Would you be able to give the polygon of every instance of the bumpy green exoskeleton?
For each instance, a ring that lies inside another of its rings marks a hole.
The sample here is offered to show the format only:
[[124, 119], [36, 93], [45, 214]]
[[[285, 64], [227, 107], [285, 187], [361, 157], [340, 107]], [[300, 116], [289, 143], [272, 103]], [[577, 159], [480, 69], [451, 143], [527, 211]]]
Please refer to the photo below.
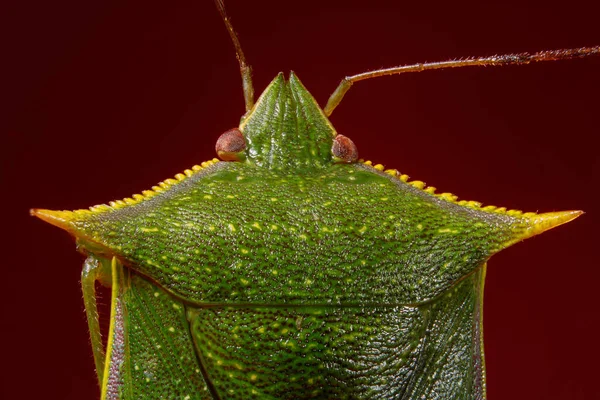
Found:
[[[487, 258], [510, 245], [576, 218], [580, 211], [538, 214], [485, 207], [425, 188], [421, 182], [407, 182], [406, 176], [367, 162], [354, 162], [355, 149], [340, 150], [349, 140], [337, 141], [337, 132], [293, 72], [288, 79], [276, 77], [241, 123], [242, 143], [234, 133], [235, 152], [223, 145], [221, 150], [231, 162], [210, 161], [164, 182], [141, 195], [86, 210], [68, 211], [33, 210], [35, 215], [74, 234], [82, 251], [89, 255], [83, 279], [98, 372], [104, 398], [248, 399], [323, 398], [469, 399], [486, 397], [481, 323], [483, 286]], [[99, 278], [112, 286], [111, 324], [105, 357], [94, 312], [93, 281]]]

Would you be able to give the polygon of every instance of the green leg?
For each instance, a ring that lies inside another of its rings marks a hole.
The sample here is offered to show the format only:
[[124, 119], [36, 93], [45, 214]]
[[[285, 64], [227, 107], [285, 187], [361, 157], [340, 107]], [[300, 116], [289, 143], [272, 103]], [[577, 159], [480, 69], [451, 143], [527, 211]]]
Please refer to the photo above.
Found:
[[105, 359], [105, 351], [103, 347], [102, 339], [98, 316], [95, 283], [98, 281], [105, 286], [111, 287], [111, 275], [110, 262], [93, 256], [89, 256], [84, 263], [82, 272], [81, 281], [85, 307], [94, 359], [99, 385], [102, 385], [103, 379]]

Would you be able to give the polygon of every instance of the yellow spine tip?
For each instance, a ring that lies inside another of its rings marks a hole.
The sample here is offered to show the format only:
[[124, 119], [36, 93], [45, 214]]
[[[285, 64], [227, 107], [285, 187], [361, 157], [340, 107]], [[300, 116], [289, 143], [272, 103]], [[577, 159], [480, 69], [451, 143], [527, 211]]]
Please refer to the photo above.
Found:
[[82, 215], [80, 215], [71, 211], [58, 211], [43, 209], [31, 209], [29, 214], [40, 219], [50, 224], [66, 230], [70, 227], [72, 221], [76, 219]]
[[539, 214], [529, 217], [530, 225], [529, 229], [527, 231], [527, 237], [534, 236], [561, 225], [571, 221], [585, 213], [579, 210], [575, 210], [573, 211], [552, 212]]
[[583, 214], [583, 211], [564, 211], [562, 212], [552, 212], [540, 214], [528, 213], [516, 216], [521, 222], [516, 225], [519, 226], [514, 233], [513, 237], [502, 245], [498, 250], [508, 247], [516, 243], [540, 234], [546, 231], [571, 221]]

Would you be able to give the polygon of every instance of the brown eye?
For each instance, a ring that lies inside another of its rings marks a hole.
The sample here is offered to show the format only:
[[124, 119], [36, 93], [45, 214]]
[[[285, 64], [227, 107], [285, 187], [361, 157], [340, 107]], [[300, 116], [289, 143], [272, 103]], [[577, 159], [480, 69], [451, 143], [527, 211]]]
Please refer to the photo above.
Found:
[[215, 148], [219, 158], [224, 161], [241, 161], [244, 157], [243, 151], [246, 149], [246, 142], [241, 132], [238, 128], [233, 128], [223, 133], [217, 140]]
[[356, 145], [347, 137], [343, 135], [338, 134], [334, 139], [332, 147], [332, 154], [335, 161], [340, 162], [350, 163], [355, 162], [358, 158], [358, 153]]

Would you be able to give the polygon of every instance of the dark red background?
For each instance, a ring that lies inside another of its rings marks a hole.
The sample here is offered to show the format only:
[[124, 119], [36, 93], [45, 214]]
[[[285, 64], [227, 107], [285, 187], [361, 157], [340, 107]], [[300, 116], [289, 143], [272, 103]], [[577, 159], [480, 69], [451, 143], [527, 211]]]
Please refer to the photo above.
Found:
[[[2, 276], [3, 398], [97, 398], [97, 389], [79, 285], [81, 258], [67, 234], [28, 216], [28, 208], [75, 209], [129, 196], [214, 155], [214, 144], [220, 132], [237, 125], [243, 110], [240, 80], [231, 44], [211, 0], [169, 2], [60, 0], [15, 3], [2, 13], [2, 76], [8, 127], [2, 134], [3, 230], [6, 234]], [[600, 57], [516, 67], [451, 70], [407, 75], [360, 83], [351, 91], [331, 119], [339, 132], [355, 140], [361, 155], [465, 198], [530, 211], [582, 209], [588, 213], [577, 221], [501, 253], [490, 262], [486, 290], [485, 331], [489, 399], [589, 399], [598, 397], [599, 264], [597, 254], [600, 207], [596, 195], [600, 174], [597, 142], [600, 83]], [[504, 1], [489, 5], [454, 2], [280, 1], [230, 1], [227, 5], [253, 69], [258, 94], [278, 71], [295, 70], [322, 105], [342, 76], [388, 66], [469, 56], [595, 45], [600, 44], [597, 1], [571, 1], [553, 6], [546, 2]]]

